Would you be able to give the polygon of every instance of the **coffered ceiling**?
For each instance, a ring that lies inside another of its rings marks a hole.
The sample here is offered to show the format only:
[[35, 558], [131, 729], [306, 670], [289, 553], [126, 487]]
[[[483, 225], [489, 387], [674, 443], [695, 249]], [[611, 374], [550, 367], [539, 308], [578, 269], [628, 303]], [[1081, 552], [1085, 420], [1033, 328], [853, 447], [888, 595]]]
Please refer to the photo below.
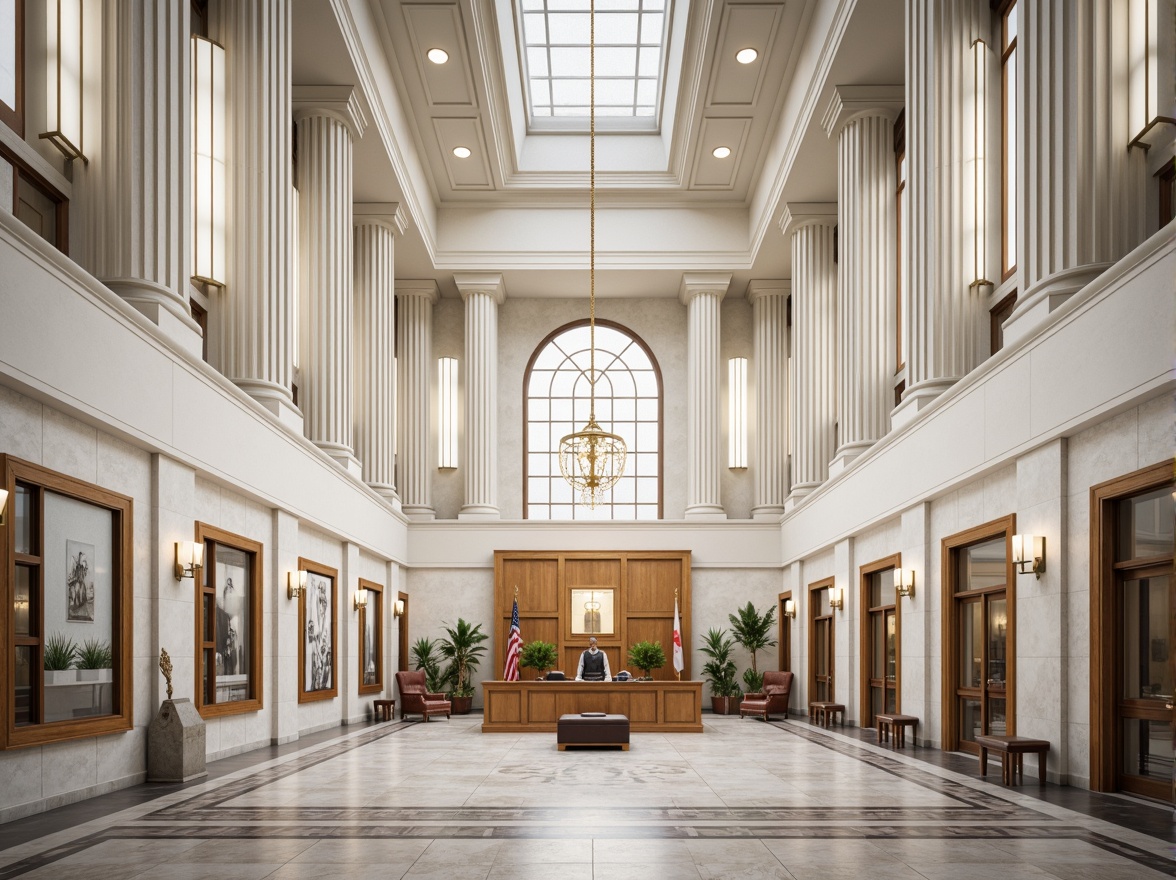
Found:
[[[903, 76], [903, 0], [666, 0], [667, 40], [660, 113], [654, 120], [600, 120], [596, 142], [598, 295], [676, 296], [683, 271], [733, 272], [732, 293], [742, 293], [748, 279], [789, 277], [788, 249], [777, 225], [786, 201], [835, 201], [837, 153], [820, 123], [835, 85], [901, 84]], [[585, 120], [528, 120], [519, 42], [522, 29], [518, 0], [293, 0], [293, 70], [295, 85], [354, 84], [374, 121], [355, 148], [355, 201], [400, 202], [410, 225], [398, 244], [397, 277], [437, 279], [444, 293], [454, 294], [453, 271], [503, 271], [508, 296], [586, 296], [587, 282], [589, 140]], [[755, 62], [741, 65], [735, 54], [746, 47], [757, 50]], [[436, 65], [425, 54], [443, 48], [449, 59]], [[728, 158], [715, 158], [718, 146], [730, 149]], [[467, 159], [453, 154], [458, 146], [470, 150]]]

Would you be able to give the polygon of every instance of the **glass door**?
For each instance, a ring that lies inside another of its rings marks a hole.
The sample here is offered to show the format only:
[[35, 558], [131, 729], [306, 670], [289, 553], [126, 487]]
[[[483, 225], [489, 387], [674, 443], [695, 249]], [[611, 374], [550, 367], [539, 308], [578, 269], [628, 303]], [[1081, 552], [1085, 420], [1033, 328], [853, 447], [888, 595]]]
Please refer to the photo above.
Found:
[[880, 713], [894, 713], [898, 711], [897, 679], [897, 621], [893, 590], [885, 590], [882, 583], [891, 581], [893, 568], [870, 573], [867, 577], [867, 613], [868, 617], [866, 654], [869, 658], [867, 685], [869, 689], [868, 706], [868, 716], [863, 722], [863, 726], [872, 726], [875, 722], [875, 716]]
[[978, 735], [1004, 735], [1008, 732], [1007, 703], [1007, 667], [1008, 605], [1006, 590], [1006, 540], [1002, 537], [958, 550], [955, 603], [958, 651], [956, 675], [956, 690], [959, 748], [977, 754], [975, 740]]
[[810, 597], [809, 606], [811, 610], [810, 647], [810, 701], [830, 702], [835, 701], [833, 653], [834, 646], [832, 609], [829, 603], [829, 590], [828, 586], [810, 588]]

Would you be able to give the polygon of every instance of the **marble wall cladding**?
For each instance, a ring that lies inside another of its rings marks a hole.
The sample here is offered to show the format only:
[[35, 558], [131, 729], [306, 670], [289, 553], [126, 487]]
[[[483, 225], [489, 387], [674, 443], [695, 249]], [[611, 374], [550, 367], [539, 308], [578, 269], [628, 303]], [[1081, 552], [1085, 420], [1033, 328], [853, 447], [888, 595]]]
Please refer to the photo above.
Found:
[[1176, 408], [1171, 395], [1164, 394], [1138, 407], [1138, 459], [1140, 467], [1156, 462], [1172, 459], [1176, 432]]
[[[433, 424], [430, 435], [432, 471], [432, 502], [438, 519], [456, 519], [464, 500], [464, 475], [461, 467], [442, 469], [436, 467], [437, 381], [437, 360], [445, 356], [458, 359], [459, 386], [461, 395], [465, 394], [466, 368], [464, 361], [464, 302], [459, 297], [441, 299], [433, 306], [433, 363], [430, 367], [433, 392]], [[521, 461], [515, 462], [510, 472], [502, 469], [509, 465], [499, 456], [498, 497], [501, 509], [504, 498], [517, 496], [520, 484]], [[500, 365], [499, 376], [498, 405], [499, 409], [498, 430], [501, 439], [509, 421], [513, 426], [515, 420], [502, 409], [510, 400], [511, 393], [520, 407], [521, 378], [515, 388], [504, 390]], [[508, 331], [504, 319], [504, 312], [499, 308], [499, 356], [501, 361]], [[466, 439], [460, 425], [462, 409], [459, 402], [458, 412], [459, 428], [459, 453], [458, 462], [462, 462]], [[518, 518], [519, 514], [502, 510], [503, 518]]]
[[[501, 677], [501, 671], [494, 668], [498, 630], [493, 614], [494, 573], [492, 567], [485, 569], [413, 569], [405, 571], [405, 585], [401, 588], [410, 596], [409, 644], [424, 636], [436, 640], [445, 636], [445, 626], [454, 626], [460, 617], [471, 624], [482, 624], [482, 630], [491, 636], [484, 644], [486, 648], [485, 658], [474, 678], [474, 682]], [[480, 686], [474, 698], [474, 706], [483, 705]]]
[[[700, 670], [707, 659], [698, 648], [710, 627], [721, 628], [730, 632], [729, 616], [751, 601], [760, 614], [777, 607], [779, 594], [783, 589], [783, 575], [780, 569], [742, 569], [694, 568], [691, 573], [692, 608], [691, 613], [691, 631], [687, 647], [690, 653], [690, 669], [694, 678], [701, 678]], [[757, 654], [757, 666], [759, 670], [778, 668], [778, 645]], [[737, 646], [735, 656], [742, 677], [743, 670], [750, 667], [750, 654]], [[778, 638], [775, 628], [772, 637]]]
[[8, 387], [0, 386], [0, 451], [34, 463], [41, 463], [43, 446], [44, 424], [44, 406]]
[[[757, 461], [755, 445], [755, 370], [753, 352], [752, 307], [740, 291], [730, 291], [721, 304], [720, 375], [720, 435], [722, 447], [721, 502], [729, 519], [750, 519], [754, 498], [754, 469]], [[746, 397], [747, 405], [747, 468], [733, 469], [728, 467], [729, 444], [731, 440], [729, 428], [729, 412], [730, 390], [728, 386], [728, 359], [742, 356], [748, 360]]]

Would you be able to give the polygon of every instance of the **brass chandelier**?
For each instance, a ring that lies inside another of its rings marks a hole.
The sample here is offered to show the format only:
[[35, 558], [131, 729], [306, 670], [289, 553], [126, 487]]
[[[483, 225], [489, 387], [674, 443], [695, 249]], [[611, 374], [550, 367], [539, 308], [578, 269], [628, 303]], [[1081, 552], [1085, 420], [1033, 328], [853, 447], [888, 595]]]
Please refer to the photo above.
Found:
[[627, 453], [625, 441], [618, 435], [604, 431], [595, 419], [595, 386], [597, 378], [595, 366], [595, 18], [594, 1], [590, 3], [590, 367], [588, 375], [590, 391], [590, 410], [588, 422], [582, 430], [563, 436], [560, 442], [559, 461], [563, 477], [580, 495], [582, 502], [591, 509], [604, 502], [605, 495], [623, 475]]

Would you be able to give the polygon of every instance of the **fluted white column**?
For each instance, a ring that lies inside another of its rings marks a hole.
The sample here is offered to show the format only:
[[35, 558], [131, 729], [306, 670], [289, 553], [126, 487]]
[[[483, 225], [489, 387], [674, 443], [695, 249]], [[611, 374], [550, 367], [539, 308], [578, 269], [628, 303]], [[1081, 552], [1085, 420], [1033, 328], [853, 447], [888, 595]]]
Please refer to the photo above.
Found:
[[403, 512], [410, 520], [432, 520], [436, 517], [431, 501], [431, 452], [432, 448], [431, 383], [433, 374], [432, 349], [432, 320], [433, 306], [439, 298], [437, 283], [431, 280], [409, 281], [396, 281], [395, 289], [399, 307], [397, 372], [400, 414], [397, 450], [399, 476], [396, 483], [400, 494]]
[[210, 318], [214, 323], [222, 373], [286, 424], [301, 432], [303, 416], [293, 403], [293, 316], [291, 230], [295, 220], [291, 208], [291, 137], [290, 0], [254, 4], [251, 0], [228, 0], [219, 4], [215, 32], [225, 46], [230, 114], [228, 186], [228, 244], [225, 293], [216, 302]]
[[907, 0], [906, 107], [907, 204], [909, 208], [904, 246], [909, 273], [903, 333], [906, 348], [907, 380], [903, 399], [891, 416], [895, 427], [909, 421], [978, 363], [977, 323], [987, 318], [981, 287], [971, 289], [971, 241], [966, 228], [969, 207], [964, 115], [971, 104], [972, 41], [988, 34], [991, 11], [984, 0]]
[[361, 136], [367, 123], [354, 90], [348, 86], [313, 86], [294, 89], [294, 102], [299, 150], [300, 279], [303, 308], [301, 359], [302, 378], [301, 399], [307, 437], [357, 478], [362, 475], [361, 465], [353, 453], [353, 359], [352, 352], [353, 324], [352, 171], [353, 141]]
[[364, 481], [399, 510], [401, 503], [395, 485], [396, 400], [395, 325], [395, 238], [405, 230], [404, 217], [397, 204], [354, 204], [355, 390], [355, 452], [362, 465]]
[[465, 440], [463, 449], [465, 500], [458, 514], [458, 519], [500, 519], [497, 497], [497, 412], [498, 308], [506, 297], [501, 274], [462, 273], [453, 277], [465, 304], [464, 387]]
[[783, 514], [788, 491], [788, 358], [787, 299], [792, 289], [789, 281], [751, 281], [748, 286], [747, 296], [753, 311], [753, 367], [755, 379], [755, 438], [753, 519], [776, 519]]
[[1144, 239], [1145, 169], [1144, 149], [1124, 149], [1124, 134], [1128, 129], [1123, 89], [1128, 77], [1126, 5], [1096, 0], [1072, 0], [1064, 3], [1025, 3], [1018, 5], [1018, 129], [1022, 134], [1018, 147], [1018, 164], [1022, 177], [1018, 203], [1021, 292], [1005, 330], [1005, 344], [1013, 344], [1044, 322], [1052, 311]]
[[785, 235], [790, 237], [792, 260], [794, 407], [791, 415], [792, 433], [792, 481], [786, 508], [790, 509], [828, 478], [828, 465], [834, 454], [836, 409], [837, 269], [834, 259], [833, 236], [837, 218], [836, 204], [792, 203], [787, 206], [781, 222]]
[[895, 305], [896, 269], [895, 161], [893, 123], [903, 102], [903, 86], [837, 86], [823, 120], [827, 135], [837, 138], [838, 156], [838, 388], [837, 403], [838, 447], [829, 468], [830, 476], [837, 473], [889, 431], [892, 396], [896, 310]]
[[731, 274], [687, 273], [682, 277], [679, 298], [687, 308], [688, 341], [687, 346], [687, 490], [686, 519], [726, 519], [726, 514], [721, 502], [720, 396], [720, 327], [721, 303], [731, 282]]
[[88, 194], [78, 202], [85, 206], [89, 261], [93, 274], [158, 326], [162, 332], [199, 358], [202, 344], [200, 328], [191, 317], [188, 292], [191, 269], [191, 168], [190, 6], [186, 3], [158, 3], [153, 0], [110, 0], [101, 6], [103, 36], [101, 98], [93, 108], [99, 111], [93, 126], [88, 118], [86, 153], [91, 163], [75, 178]]

